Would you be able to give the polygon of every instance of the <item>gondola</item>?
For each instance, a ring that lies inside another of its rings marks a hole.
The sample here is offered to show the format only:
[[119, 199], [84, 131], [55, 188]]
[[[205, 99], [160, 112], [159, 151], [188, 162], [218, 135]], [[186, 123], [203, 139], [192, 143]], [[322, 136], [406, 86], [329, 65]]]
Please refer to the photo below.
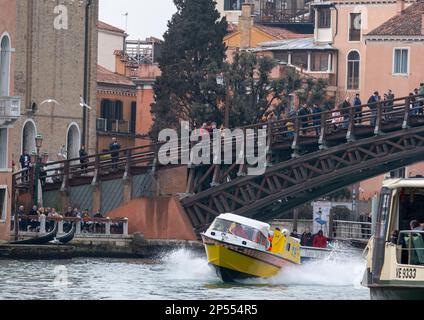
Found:
[[56, 237], [55, 240], [56, 240], [55, 243], [62, 244], [62, 245], [66, 244], [70, 242], [74, 239], [76, 231], [76, 224], [74, 223], [73, 222], [71, 230], [67, 233], [60, 237]]
[[16, 245], [41, 245], [48, 244], [50, 241], [54, 240], [58, 231], [58, 224], [56, 221], [53, 230], [48, 233], [44, 235], [29, 239], [20, 241], [11, 242], [11, 244]]

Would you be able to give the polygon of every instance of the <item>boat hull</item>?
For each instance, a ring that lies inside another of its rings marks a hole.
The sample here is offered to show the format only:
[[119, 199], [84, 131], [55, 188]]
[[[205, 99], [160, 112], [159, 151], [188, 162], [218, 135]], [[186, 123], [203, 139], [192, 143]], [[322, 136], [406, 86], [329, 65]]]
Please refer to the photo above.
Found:
[[424, 300], [424, 287], [411, 288], [411, 287], [379, 287], [375, 288], [370, 288], [371, 298], [373, 300]]
[[231, 282], [248, 278], [268, 278], [277, 275], [282, 267], [290, 265], [294, 265], [294, 263], [270, 253], [228, 244], [208, 239], [204, 239], [205, 247], [209, 264], [214, 267], [218, 276], [225, 282]]

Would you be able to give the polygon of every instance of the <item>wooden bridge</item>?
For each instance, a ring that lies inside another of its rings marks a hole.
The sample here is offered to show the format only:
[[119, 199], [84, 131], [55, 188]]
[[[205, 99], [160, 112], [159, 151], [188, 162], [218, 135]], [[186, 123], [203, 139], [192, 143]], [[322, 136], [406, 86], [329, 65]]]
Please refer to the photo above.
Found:
[[[337, 111], [327, 111], [317, 114], [277, 121], [257, 124], [241, 128], [245, 134], [258, 135], [259, 129], [266, 129], [268, 151], [266, 173], [259, 176], [247, 176], [249, 165], [236, 163], [237, 153], [233, 153], [233, 164], [192, 165], [162, 166], [158, 160], [161, 143], [121, 150], [118, 157], [111, 157], [110, 153], [98, 154], [87, 157], [84, 168], [78, 159], [50, 163], [44, 168], [47, 178], [43, 186], [43, 192], [59, 191], [65, 193], [75, 186], [95, 186], [104, 181], [130, 181], [135, 177], [142, 175], [151, 179], [147, 179], [152, 191], [149, 196], [155, 196], [157, 192], [153, 185], [158, 172], [169, 167], [179, 167], [187, 170], [187, 180], [180, 183], [186, 187], [185, 193], [181, 192], [181, 203], [193, 226], [197, 232], [204, 230], [219, 213], [231, 212], [266, 221], [276, 218], [295, 207], [341, 188], [395, 169], [424, 160], [424, 122], [423, 107], [414, 102], [423, 96], [409, 96], [364, 106], [357, 110], [353, 107]], [[19, 196], [33, 194], [34, 178], [34, 169], [14, 174], [15, 201]], [[226, 137], [222, 143], [236, 144], [236, 137]], [[184, 150], [181, 142], [176, 153], [179, 158]], [[143, 195], [132, 192], [134, 197]]]

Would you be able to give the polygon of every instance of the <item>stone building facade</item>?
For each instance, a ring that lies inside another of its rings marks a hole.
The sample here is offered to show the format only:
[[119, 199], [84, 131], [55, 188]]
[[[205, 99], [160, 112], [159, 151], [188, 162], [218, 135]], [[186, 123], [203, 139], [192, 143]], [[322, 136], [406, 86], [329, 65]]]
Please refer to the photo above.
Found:
[[[63, 158], [59, 153], [72, 157], [77, 156], [81, 144], [85, 144], [90, 154], [96, 152], [96, 90], [97, 40], [98, 0], [84, 1], [63, 0], [59, 1], [45, 0], [37, 0], [19, 1], [15, 0], [16, 6], [16, 42], [15, 95], [22, 97], [22, 116], [10, 133], [10, 137], [13, 142], [11, 153], [16, 164], [23, 149], [31, 153], [36, 145], [34, 139], [37, 134], [43, 135], [43, 142], [42, 151], [49, 152], [49, 161], [55, 161]], [[80, 105], [80, 98], [84, 93], [85, 41], [85, 23], [86, 9], [88, 13], [88, 85], [87, 104], [93, 108], [87, 111], [86, 139], [85, 143], [81, 141], [83, 129], [83, 109]]]
[[16, 27], [15, 23], [16, 17], [16, 4], [15, 0], [0, 0], [0, 242], [5, 242], [9, 240], [10, 234], [10, 226], [12, 206], [12, 152], [13, 144], [10, 138], [13, 127], [20, 114], [20, 99], [14, 96], [14, 84], [13, 73], [16, 66], [15, 58], [16, 36]]

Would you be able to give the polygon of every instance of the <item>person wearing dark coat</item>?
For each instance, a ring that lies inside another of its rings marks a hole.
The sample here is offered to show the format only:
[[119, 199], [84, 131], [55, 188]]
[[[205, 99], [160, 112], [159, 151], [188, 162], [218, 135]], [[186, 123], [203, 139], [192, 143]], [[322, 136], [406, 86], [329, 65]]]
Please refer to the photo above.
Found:
[[305, 104], [302, 104], [298, 111], [299, 122], [301, 123], [301, 128], [304, 129], [302, 134], [306, 134], [306, 129], [309, 125], [309, 120], [307, 116], [311, 114]]
[[301, 246], [308, 247], [312, 247], [313, 245], [313, 236], [309, 228], [306, 228], [304, 232], [303, 233], [300, 238], [301, 242]]
[[319, 104], [314, 104], [312, 111], [313, 125], [315, 128], [316, 135], [318, 136], [320, 135], [321, 125], [322, 109], [317, 105]]
[[290, 235], [290, 237], [297, 238], [295, 239], [300, 239], [300, 237], [296, 229], [294, 230], [293, 231]]
[[28, 181], [28, 171], [30, 167], [31, 163], [31, 158], [27, 151], [25, 150], [21, 156], [19, 161], [21, 165], [21, 170], [26, 170], [23, 174], [23, 179], [25, 182]]
[[377, 103], [380, 101], [379, 94], [377, 91], [369, 98], [368, 103], [370, 109], [372, 114], [371, 117], [371, 126], [375, 127], [376, 123], [377, 113]]
[[[393, 94], [392, 90], [389, 90], [386, 96], [386, 100], [385, 109], [386, 113], [390, 113], [393, 112], [394, 104], [395, 95]], [[387, 120], [392, 118], [392, 115], [386, 115]]]
[[86, 150], [84, 145], [82, 145], [80, 150], [79, 151], [79, 155], [80, 159], [81, 169], [83, 174], [87, 174], [87, 172], [88, 164], [87, 166], [88, 160], [88, 154]]
[[359, 94], [356, 94], [356, 96], [354, 100], [355, 115], [356, 123], [361, 124], [362, 120], [362, 102]]
[[119, 151], [121, 148], [120, 144], [118, 143], [116, 137], [112, 138], [112, 142], [109, 146], [109, 151], [111, 152], [112, 162], [112, 168], [113, 170], [117, 170], [118, 168], [118, 163], [117, 165], [119, 158]]

